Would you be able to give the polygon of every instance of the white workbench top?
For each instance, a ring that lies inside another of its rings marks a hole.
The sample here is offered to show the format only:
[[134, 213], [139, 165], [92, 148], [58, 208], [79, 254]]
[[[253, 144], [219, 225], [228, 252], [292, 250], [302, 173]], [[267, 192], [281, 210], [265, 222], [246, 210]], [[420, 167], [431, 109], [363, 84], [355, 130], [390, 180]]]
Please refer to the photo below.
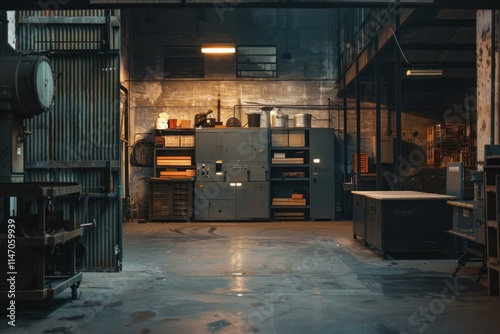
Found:
[[471, 200], [467, 201], [447, 201], [447, 204], [452, 206], [459, 207], [467, 209], [473, 209], [474, 207], [474, 202]]
[[371, 198], [382, 200], [452, 200], [457, 198], [454, 196], [440, 194], [420, 192], [416, 191], [352, 191], [352, 194], [362, 195]]

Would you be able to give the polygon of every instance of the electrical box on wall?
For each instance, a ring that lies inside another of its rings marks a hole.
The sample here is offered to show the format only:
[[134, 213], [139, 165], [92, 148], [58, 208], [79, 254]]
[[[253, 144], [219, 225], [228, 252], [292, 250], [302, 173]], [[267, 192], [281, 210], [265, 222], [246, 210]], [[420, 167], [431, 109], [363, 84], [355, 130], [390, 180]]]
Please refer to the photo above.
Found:
[[[393, 163], [394, 158], [393, 157], [393, 136], [383, 135], [381, 137], [381, 163]], [[372, 150], [375, 164], [377, 162], [376, 145], [376, 136], [372, 136]]]

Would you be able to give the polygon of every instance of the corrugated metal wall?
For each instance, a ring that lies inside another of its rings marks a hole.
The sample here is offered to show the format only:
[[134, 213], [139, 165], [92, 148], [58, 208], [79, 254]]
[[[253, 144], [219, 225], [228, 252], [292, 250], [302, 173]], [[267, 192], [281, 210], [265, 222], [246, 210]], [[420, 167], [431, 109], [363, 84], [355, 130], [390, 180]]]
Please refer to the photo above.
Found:
[[22, 50], [33, 50], [37, 51], [54, 50], [118, 50], [120, 44], [119, 21], [119, 11], [115, 10], [108, 11], [102, 10], [90, 10], [78, 11], [30, 11], [20, 12], [18, 20], [20, 24], [20, 33], [18, 39], [18, 48]]
[[[56, 98], [53, 111], [26, 121], [26, 126], [32, 133], [26, 144], [26, 182], [77, 182], [83, 187], [78, 218], [83, 223], [96, 222], [95, 227], [85, 227], [82, 243], [86, 246], [86, 254], [79, 264], [80, 270], [93, 271], [116, 271], [121, 269], [121, 227], [122, 220], [121, 205], [121, 168], [119, 69], [119, 27], [114, 16], [115, 26], [110, 26], [110, 11], [95, 10], [91, 11], [61, 11], [55, 12], [39, 11], [19, 13], [19, 49], [43, 52], [50, 58], [56, 75]], [[113, 41], [103, 50], [103, 40]]]

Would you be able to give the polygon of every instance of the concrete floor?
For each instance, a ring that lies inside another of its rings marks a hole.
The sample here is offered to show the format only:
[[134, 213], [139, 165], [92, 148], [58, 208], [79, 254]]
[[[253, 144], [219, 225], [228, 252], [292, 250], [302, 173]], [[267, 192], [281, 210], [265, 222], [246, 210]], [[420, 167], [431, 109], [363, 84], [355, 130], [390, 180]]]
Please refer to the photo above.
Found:
[[123, 271], [118, 273], [84, 273], [78, 300], [71, 301], [69, 289], [57, 297], [58, 304], [45, 312], [18, 312], [15, 328], [9, 327], [5, 318], [0, 323], [0, 332], [7, 333], [262, 333], [298, 334], [319, 333], [498, 333], [500, 329], [500, 297], [489, 297], [484, 278], [478, 284], [474, 280], [479, 267], [477, 263], [468, 264], [454, 280], [451, 276], [457, 260], [382, 260], [380, 255], [352, 239], [352, 222], [239, 223], [124, 223], [124, 256]]

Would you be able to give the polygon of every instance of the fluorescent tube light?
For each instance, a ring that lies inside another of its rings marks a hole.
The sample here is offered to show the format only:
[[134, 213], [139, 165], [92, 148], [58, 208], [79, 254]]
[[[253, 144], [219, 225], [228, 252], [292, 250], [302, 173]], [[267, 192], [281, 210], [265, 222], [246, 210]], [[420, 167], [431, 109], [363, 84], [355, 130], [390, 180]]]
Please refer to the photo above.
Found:
[[222, 54], [235, 53], [235, 46], [232, 44], [205, 44], [207, 45], [203, 45], [201, 49], [202, 53], [213, 54]]
[[409, 69], [406, 71], [406, 75], [409, 76], [439, 76], [443, 75], [443, 70], [439, 69]]

